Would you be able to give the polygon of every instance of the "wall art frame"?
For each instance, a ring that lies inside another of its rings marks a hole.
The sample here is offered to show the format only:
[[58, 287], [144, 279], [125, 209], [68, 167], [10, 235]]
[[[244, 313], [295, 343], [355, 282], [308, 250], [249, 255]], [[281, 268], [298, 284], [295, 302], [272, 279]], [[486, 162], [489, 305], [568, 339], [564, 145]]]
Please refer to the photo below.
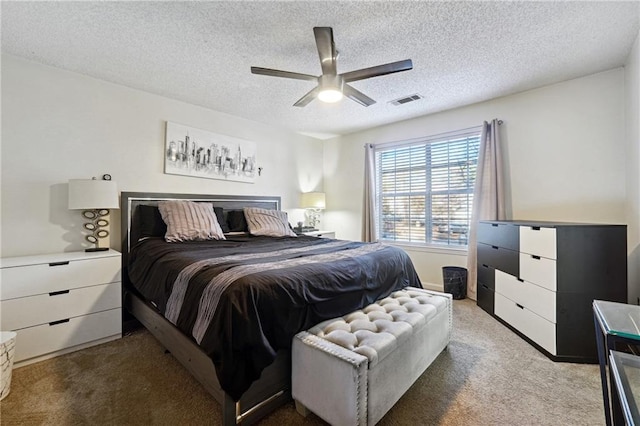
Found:
[[164, 154], [164, 173], [169, 174], [250, 183], [254, 183], [258, 170], [256, 159], [256, 143], [254, 142], [191, 127], [167, 121], [166, 126]]

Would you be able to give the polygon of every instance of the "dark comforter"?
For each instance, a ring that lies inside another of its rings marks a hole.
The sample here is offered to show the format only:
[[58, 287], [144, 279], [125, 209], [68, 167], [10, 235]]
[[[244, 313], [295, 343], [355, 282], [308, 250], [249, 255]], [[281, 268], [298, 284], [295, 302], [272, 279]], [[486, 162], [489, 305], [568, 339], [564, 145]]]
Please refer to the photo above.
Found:
[[137, 290], [167, 318], [187, 335], [192, 337], [213, 360], [221, 387], [235, 400], [239, 399], [266, 366], [272, 363], [279, 349], [290, 348], [292, 337], [298, 332], [308, 328], [323, 320], [335, 317], [365, 306], [405, 286], [422, 286], [407, 253], [397, 248], [376, 243], [370, 244], [308, 237], [280, 238], [243, 236], [221, 241], [167, 243], [161, 238], [151, 238], [140, 242], [130, 250], [128, 270], [131, 281]]

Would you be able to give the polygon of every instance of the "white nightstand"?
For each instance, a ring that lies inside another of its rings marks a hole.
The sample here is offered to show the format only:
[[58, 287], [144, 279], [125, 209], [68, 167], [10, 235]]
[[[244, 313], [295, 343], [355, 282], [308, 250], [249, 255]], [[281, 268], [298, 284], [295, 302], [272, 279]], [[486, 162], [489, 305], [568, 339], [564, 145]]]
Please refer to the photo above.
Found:
[[335, 231], [311, 231], [309, 232], [305, 232], [302, 234], [309, 236], [313, 236], [321, 238], [326, 238], [335, 239]]
[[97, 344], [120, 338], [122, 334], [121, 270], [121, 254], [113, 250], [98, 252], [75, 252], [5, 258], [0, 259], [1, 284], [0, 289], [0, 323], [3, 331], [17, 331], [15, 363], [18, 367]]

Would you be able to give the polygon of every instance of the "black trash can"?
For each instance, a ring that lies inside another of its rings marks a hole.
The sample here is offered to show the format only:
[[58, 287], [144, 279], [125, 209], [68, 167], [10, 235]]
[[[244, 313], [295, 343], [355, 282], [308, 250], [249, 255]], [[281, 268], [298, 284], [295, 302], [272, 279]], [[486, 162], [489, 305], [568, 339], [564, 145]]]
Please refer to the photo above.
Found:
[[443, 268], [443, 272], [444, 292], [452, 294], [453, 299], [457, 300], [466, 298], [467, 286], [467, 269], [462, 267], [450, 266], [445, 266]]

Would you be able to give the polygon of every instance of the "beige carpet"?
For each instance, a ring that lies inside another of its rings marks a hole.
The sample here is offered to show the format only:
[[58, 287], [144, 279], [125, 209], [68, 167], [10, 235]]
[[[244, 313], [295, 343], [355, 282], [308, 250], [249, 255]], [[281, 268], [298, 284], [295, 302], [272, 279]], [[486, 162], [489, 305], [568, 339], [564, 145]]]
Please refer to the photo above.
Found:
[[[449, 346], [379, 424], [388, 425], [603, 425], [604, 421], [598, 366], [554, 363], [477, 307], [472, 300], [454, 301], [454, 333]], [[14, 370], [10, 394], [0, 403], [0, 422], [4, 425], [215, 425], [220, 424], [220, 407], [204, 390], [159, 344], [148, 332], [141, 330], [116, 341]], [[289, 403], [266, 418], [261, 424], [279, 426], [297, 424], [319, 425], [324, 423], [317, 417], [302, 418], [296, 412], [293, 403]]]

